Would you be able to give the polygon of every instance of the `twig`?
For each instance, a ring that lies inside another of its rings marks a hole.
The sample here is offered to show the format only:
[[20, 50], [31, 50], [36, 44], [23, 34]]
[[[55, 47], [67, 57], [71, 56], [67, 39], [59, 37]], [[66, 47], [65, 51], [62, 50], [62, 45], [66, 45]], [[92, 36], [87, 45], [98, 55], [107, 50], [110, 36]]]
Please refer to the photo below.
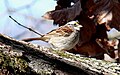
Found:
[[16, 21], [15, 19], [10, 16], [8, 17], [10, 18], [19, 25], [35, 33], [41, 36], [44, 36], [31, 28], [25, 26]]

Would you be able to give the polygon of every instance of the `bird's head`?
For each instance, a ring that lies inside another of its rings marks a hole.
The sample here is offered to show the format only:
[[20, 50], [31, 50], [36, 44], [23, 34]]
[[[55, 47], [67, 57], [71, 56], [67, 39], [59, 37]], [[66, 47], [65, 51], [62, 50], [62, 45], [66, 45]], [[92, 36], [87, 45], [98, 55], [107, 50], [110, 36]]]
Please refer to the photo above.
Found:
[[76, 30], [80, 31], [81, 26], [82, 27], [84, 27], [77, 22], [79, 21], [71, 21], [69, 22], [65, 25], [70, 25]]

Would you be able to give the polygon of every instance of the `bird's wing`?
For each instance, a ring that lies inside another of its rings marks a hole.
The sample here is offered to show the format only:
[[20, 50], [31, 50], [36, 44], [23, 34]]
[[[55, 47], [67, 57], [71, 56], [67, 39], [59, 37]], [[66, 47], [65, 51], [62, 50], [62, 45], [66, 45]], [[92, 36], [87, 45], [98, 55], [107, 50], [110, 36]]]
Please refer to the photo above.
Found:
[[58, 28], [53, 30], [45, 35], [46, 36], [53, 36], [57, 37], [69, 35], [73, 32], [74, 32], [74, 29], [71, 27], [67, 25], [63, 25], [65, 26], [62, 26]]
[[35, 38], [26, 39], [23, 41], [28, 41], [37, 40], [41, 40], [47, 42], [52, 38], [59, 37], [65, 37], [69, 36], [73, 31], [74, 33], [74, 29], [71, 27], [67, 25], [65, 25], [60, 27], [56, 29], [55, 29], [44, 35], [43, 36], [36, 39], [37, 38], [33, 39]]

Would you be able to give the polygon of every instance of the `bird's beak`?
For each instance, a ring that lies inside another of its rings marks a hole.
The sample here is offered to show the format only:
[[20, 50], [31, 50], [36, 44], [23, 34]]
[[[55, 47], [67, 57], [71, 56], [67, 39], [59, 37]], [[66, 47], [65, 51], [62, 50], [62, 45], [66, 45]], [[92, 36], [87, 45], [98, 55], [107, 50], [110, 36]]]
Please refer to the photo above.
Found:
[[73, 27], [77, 30], [80, 31], [80, 28], [83, 27], [83, 26], [79, 24], [79, 25], [76, 26], [78, 27]]
[[77, 21], [76, 23], [77, 27], [74, 28], [79, 31], [80, 31], [80, 28], [84, 26], [80, 25]]
[[84, 27], [82, 25], [78, 25], [79, 28]]
[[77, 22], [76, 23], [76, 24], [76, 26], [77, 24], [79, 28], [84, 27]]

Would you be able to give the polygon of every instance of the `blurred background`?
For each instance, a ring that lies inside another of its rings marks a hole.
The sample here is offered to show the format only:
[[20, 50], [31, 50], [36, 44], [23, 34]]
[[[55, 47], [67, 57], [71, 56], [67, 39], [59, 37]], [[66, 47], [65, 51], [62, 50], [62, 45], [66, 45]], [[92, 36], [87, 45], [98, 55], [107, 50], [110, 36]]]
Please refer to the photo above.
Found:
[[[31, 37], [39, 37], [39, 35], [37, 35], [34, 33], [18, 25], [13, 21], [9, 18], [9, 15], [16, 19], [18, 22], [28, 27], [30, 27], [35, 30], [42, 34], [45, 34], [55, 28], [57, 27], [55, 26], [53, 26], [52, 21], [48, 20], [43, 19], [45, 18], [40, 17], [46, 13], [44, 12], [50, 11], [54, 9], [56, 5], [56, 1], [52, 0], [0, 0], [0, 33], [7, 35], [16, 39], [19, 40]], [[35, 41], [31, 43], [33, 43], [43, 45], [48, 45], [47, 43], [40, 41]]]

